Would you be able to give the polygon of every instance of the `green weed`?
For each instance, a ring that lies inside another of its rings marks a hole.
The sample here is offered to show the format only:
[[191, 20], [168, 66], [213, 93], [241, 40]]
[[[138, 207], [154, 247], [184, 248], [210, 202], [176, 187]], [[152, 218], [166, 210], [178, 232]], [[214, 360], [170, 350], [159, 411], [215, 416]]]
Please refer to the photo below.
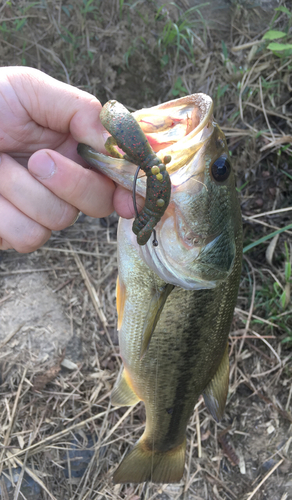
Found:
[[[196, 43], [196, 39], [195, 28], [199, 21], [198, 16], [200, 19], [200, 25], [206, 25], [200, 13], [199, 8], [205, 5], [208, 5], [208, 3], [193, 7], [184, 12], [175, 4], [171, 3], [174, 5], [180, 10], [180, 16], [176, 23], [170, 19], [166, 20], [162, 33], [158, 37], [157, 45], [160, 57], [161, 68], [164, 68], [169, 63], [170, 59], [174, 54], [175, 64], [182, 53], [189, 60], [195, 65], [195, 57], [193, 48]], [[163, 14], [163, 8], [168, 4], [165, 4], [159, 8], [156, 16], [156, 20], [160, 18]]]
[[175, 82], [171, 91], [172, 95], [175, 97], [181, 97], [188, 94], [188, 93], [187, 89], [183, 86], [183, 83], [181, 77], [178, 77]]
[[249, 184], [250, 180], [248, 180], [241, 185], [241, 186], [236, 188], [236, 191], [240, 193], [245, 187]]
[[245, 253], [247, 252], [256, 246], [257, 246], [267, 241], [272, 238], [278, 234], [280, 234], [285, 231], [292, 229], [292, 224], [290, 224], [273, 232], [251, 243], [243, 248], [243, 253]]
[[85, 16], [89, 13], [96, 13], [98, 12], [98, 8], [96, 5], [96, 1], [94, 0], [83, 0], [83, 5], [85, 5], [80, 8], [81, 13]]
[[119, 0], [119, 16], [120, 20], [122, 19], [122, 15], [124, 3], [124, 0]]
[[220, 104], [220, 100], [224, 95], [229, 88], [229, 84], [226, 84], [221, 87], [220, 83], [217, 88], [216, 99], [216, 107], [218, 107], [219, 109]]
[[[273, 25], [280, 15], [283, 13], [287, 16], [288, 23], [284, 29], [286, 31], [282, 31], [271, 29], [264, 34], [262, 40], [266, 40], [270, 42], [267, 46], [267, 49], [271, 50], [276, 56], [283, 58], [288, 57], [292, 55], [292, 51], [291, 34], [289, 37], [289, 32], [292, 22], [292, 13], [286, 6], [282, 6], [275, 9], [276, 13], [273, 19], [271, 24]], [[276, 40], [281, 40], [281, 42], [275, 41]]]
[[283, 278], [283, 284], [276, 282], [274, 283], [273, 288], [275, 295], [276, 302], [278, 305], [278, 311], [280, 308], [280, 313], [273, 316], [273, 321], [278, 322], [276, 321], [281, 321], [281, 326], [287, 335], [282, 341], [283, 343], [288, 344], [292, 344], [292, 332], [291, 325], [287, 323], [291, 320], [291, 311], [286, 311], [288, 307], [291, 302], [291, 287], [292, 283], [291, 272], [291, 265], [292, 255], [289, 254], [288, 244], [285, 241], [285, 258]]
[[[282, 272], [277, 272], [278, 276], [273, 275], [275, 280], [266, 277], [260, 270], [260, 285], [258, 285], [255, 296], [255, 308], [254, 310], [257, 315], [264, 317], [279, 328], [275, 331], [282, 331], [284, 338], [282, 338], [282, 343], [288, 344], [289, 348], [292, 343], [292, 325], [291, 320], [292, 316], [292, 312], [289, 308], [289, 304], [291, 304], [290, 296], [292, 280], [291, 277], [291, 257], [289, 254], [289, 249], [287, 244], [285, 241], [285, 248], [284, 263], [282, 260]], [[268, 328], [273, 328], [272, 326]]]
[[[281, 169], [280, 169], [282, 173], [284, 173], [292, 182], [292, 176], [287, 172]], [[280, 149], [279, 151], [281, 151]]]
[[66, 15], [69, 19], [71, 16], [71, 11], [73, 8], [73, 6], [72, 5], [66, 6], [62, 5], [61, 10], [62, 8], [62, 10]]
[[135, 45], [136, 41], [134, 40], [133, 44], [128, 48], [124, 55], [124, 61], [126, 65], [127, 68], [130, 68], [130, 57], [133, 56], [136, 51], [137, 50]]

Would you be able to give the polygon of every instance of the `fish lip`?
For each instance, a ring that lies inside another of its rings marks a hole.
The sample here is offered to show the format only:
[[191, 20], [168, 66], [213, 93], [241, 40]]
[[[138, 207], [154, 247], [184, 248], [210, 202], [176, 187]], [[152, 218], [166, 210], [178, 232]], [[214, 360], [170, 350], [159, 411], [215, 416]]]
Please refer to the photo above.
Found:
[[[149, 108], [140, 110], [133, 113], [134, 116], [140, 124], [143, 130], [143, 120], [145, 116], [150, 117], [159, 117], [162, 110], [162, 118], [159, 118], [162, 129], [165, 116], [172, 120], [172, 111], [174, 110], [174, 119], [176, 119], [176, 107], [185, 121], [193, 112], [197, 118], [197, 122], [191, 130], [185, 129], [185, 133], [177, 137], [175, 141], [170, 141], [169, 137], [167, 138], [168, 146], [159, 150], [156, 154], [163, 162], [164, 157], [170, 155], [172, 160], [166, 166], [167, 170], [171, 177], [172, 186], [171, 193], [172, 199], [176, 189], [190, 178], [202, 173], [203, 165], [198, 162], [198, 165], [194, 160], [199, 150], [203, 151], [205, 145], [212, 134], [214, 129], [213, 116], [213, 102], [211, 98], [203, 93], [199, 93], [177, 99]], [[88, 158], [86, 158], [87, 163], [96, 169], [104, 173], [113, 180], [128, 190], [133, 191], [134, 176], [137, 166], [128, 160], [115, 158], [109, 155], [95, 151], [92, 147], [86, 145]], [[143, 197], [146, 198], [146, 178], [144, 174], [138, 180], [136, 186], [136, 193]], [[177, 127], [170, 128], [165, 127], [167, 134]], [[123, 168], [127, 171], [126, 179], [123, 179]]]
[[[151, 122], [147, 122], [148, 130], [145, 126], [146, 118], [152, 121], [154, 130], [151, 137], [159, 135], [161, 129], [164, 142], [170, 144], [165, 148], [153, 149], [161, 160], [167, 155], [171, 155], [171, 160], [167, 167], [167, 171], [171, 174], [177, 171], [190, 157], [195, 155], [200, 148], [204, 145], [213, 132], [214, 127], [213, 110], [213, 102], [210, 97], [202, 93], [198, 93], [169, 101], [150, 108], [144, 108], [133, 113], [133, 115], [138, 122], [147, 137], [151, 140], [149, 129]], [[180, 127], [179, 125], [165, 127], [165, 122], [171, 122], [172, 121], [184, 122], [184, 126]], [[156, 119], [159, 123], [156, 127]]]

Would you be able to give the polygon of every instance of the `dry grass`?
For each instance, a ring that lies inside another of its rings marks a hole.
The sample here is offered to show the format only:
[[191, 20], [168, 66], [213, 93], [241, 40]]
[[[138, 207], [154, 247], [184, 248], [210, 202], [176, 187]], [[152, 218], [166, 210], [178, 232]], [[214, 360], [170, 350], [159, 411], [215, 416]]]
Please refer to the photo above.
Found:
[[[9, 303], [15, 308], [17, 291], [5, 284], [7, 277], [38, 273], [45, 277], [48, 289], [57, 296], [77, 344], [42, 363], [26, 347], [16, 355], [14, 347], [23, 334], [34, 330], [35, 324], [23, 324], [20, 317], [18, 327], [8, 332], [1, 346], [0, 435], [1, 498], [94, 500], [129, 498], [194, 499], [289, 500], [292, 489], [291, 344], [282, 343], [292, 329], [291, 301], [281, 306], [280, 295], [291, 286], [285, 279], [285, 241], [291, 258], [291, 229], [246, 253], [238, 301], [230, 337], [231, 366], [230, 389], [225, 417], [219, 425], [214, 422], [200, 399], [188, 428], [188, 443], [185, 475], [180, 485], [157, 485], [121, 486], [112, 484], [112, 473], [126, 451], [141, 436], [145, 417], [142, 404], [130, 409], [115, 410], [110, 406], [109, 394], [120, 366], [116, 328], [115, 296], [116, 264], [116, 218], [112, 217], [106, 227], [88, 218], [65, 231], [55, 234], [46, 246], [29, 256], [19, 256], [11, 252], [5, 252], [0, 263], [0, 306]], [[192, 54], [179, 50], [177, 45], [163, 41], [162, 31], [167, 22], [177, 23], [188, 6], [188, 1], [181, 2], [182, 12], [172, 6], [161, 11], [157, 19], [154, 2], [139, 1], [134, 9], [120, 1], [104, 2], [37, 2], [32, 6], [26, 1], [10, 1], [0, 7], [0, 31], [1, 64], [24, 64], [36, 67], [60, 79], [96, 94], [103, 103], [113, 96], [132, 109], [154, 104], [183, 93], [206, 92], [214, 98], [216, 118], [225, 132], [234, 161], [242, 203], [245, 240], [246, 245], [275, 230], [291, 223], [291, 135], [292, 105], [290, 76], [292, 59], [281, 59], [265, 48], [257, 22], [261, 11], [234, 7], [230, 21], [231, 30], [221, 31], [201, 22], [196, 24]], [[11, 478], [17, 466], [20, 473], [14, 489], [9, 490], [6, 478]], [[276, 22], [275, 29], [283, 29], [286, 21], [283, 13]], [[27, 484], [30, 477], [35, 481], [35, 495]], [[77, 463], [77, 456], [82, 457], [83, 466]], [[194, 23], [200, 18], [194, 14]]]

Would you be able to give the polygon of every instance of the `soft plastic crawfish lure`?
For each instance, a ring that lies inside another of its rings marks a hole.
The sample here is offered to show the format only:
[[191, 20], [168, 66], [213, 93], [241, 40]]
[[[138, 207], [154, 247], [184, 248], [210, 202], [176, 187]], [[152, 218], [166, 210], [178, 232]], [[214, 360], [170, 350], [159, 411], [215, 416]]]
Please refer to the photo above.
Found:
[[[112, 156], [125, 159], [137, 165], [138, 165], [134, 181], [133, 198], [136, 215], [132, 229], [137, 238], [138, 245], [145, 245], [151, 236], [152, 230], [154, 233], [154, 239], [153, 244], [157, 246], [157, 242], [154, 228], [163, 215], [170, 201], [171, 187], [171, 181], [165, 165], [171, 161], [171, 156], [166, 156], [163, 160], [163, 164], [152, 149], [144, 133], [136, 120], [123, 105], [114, 100], [110, 100], [104, 105], [100, 114], [100, 118], [102, 123], [106, 129], [111, 135], [108, 139], [105, 144], [106, 149]], [[135, 197], [135, 188], [139, 170], [140, 168], [144, 171], [147, 177], [146, 198], [145, 205], [140, 214], [138, 214]], [[127, 154], [122, 156], [115, 147], [116, 145]]]

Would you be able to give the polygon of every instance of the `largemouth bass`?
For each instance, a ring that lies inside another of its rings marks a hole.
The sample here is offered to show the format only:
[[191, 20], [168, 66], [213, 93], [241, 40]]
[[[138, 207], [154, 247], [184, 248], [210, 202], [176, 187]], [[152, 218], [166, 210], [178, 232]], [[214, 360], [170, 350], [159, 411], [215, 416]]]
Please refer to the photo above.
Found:
[[[158, 246], [154, 246], [150, 238], [142, 247], [132, 230], [133, 220], [120, 219], [118, 231], [118, 252], [119, 272], [117, 286], [117, 302], [120, 348], [124, 367], [112, 392], [112, 404], [118, 406], [131, 406], [142, 400], [146, 408], [146, 426], [143, 435], [119, 466], [114, 475], [115, 483], [152, 481], [161, 483], [178, 482], [183, 475], [186, 444], [186, 426], [199, 396], [203, 394], [206, 406], [217, 421], [222, 418], [227, 395], [229, 378], [228, 337], [240, 280], [242, 253], [242, 229], [240, 209], [236, 193], [234, 176], [224, 135], [213, 119], [213, 101], [205, 94], [194, 94], [147, 109], [143, 109], [133, 114], [161, 163], [170, 156], [172, 161], [164, 162], [171, 181], [171, 194], [168, 206], [155, 227]], [[132, 138], [124, 137], [125, 147], [129, 146], [126, 158], [113, 158], [103, 155], [84, 145], [78, 145], [79, 152], [92, 167], [97, 168], [128, 189], [133, 191], [136, 158], [131, 157]], [[136, 188], [138, 194], [151, 199], [152, 193], [148, 186], [145, 174], [140, 172]], [[116, 141], [121, 150], [124, 144]], [[108, 126], [108, 117], [103, 123]]]

